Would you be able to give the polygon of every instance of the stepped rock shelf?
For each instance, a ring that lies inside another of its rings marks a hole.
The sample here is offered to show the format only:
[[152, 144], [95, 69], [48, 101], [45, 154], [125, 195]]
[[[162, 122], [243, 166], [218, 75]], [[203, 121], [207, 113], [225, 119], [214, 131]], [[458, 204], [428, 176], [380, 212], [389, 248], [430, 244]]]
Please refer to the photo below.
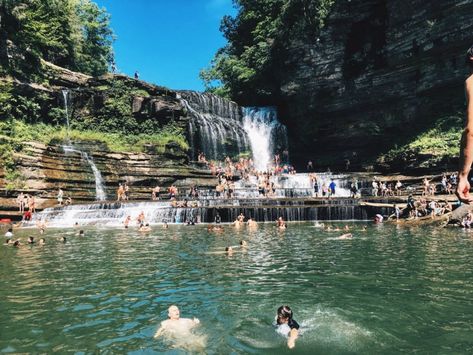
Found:
[[288, 222], [313, 220], [326, 221], [370, 220], [378, 213], [389, 215], [393, 212], [392, 204], [401, 203], [405, 199], [398, 197], [374, 197], [361, 199], [341, 198], [330, 199], [320, 198], [286, 198], [270, 199], [266, 198], [230, 199], [205, 199], [198, 202], [188, 201], [188, 207], [173, 207], [171, 202], [167, 201], [140, 202], [132, 201], [124, 203], [116, 202], [104, 202], [91, 204], [49, 208], [37, 216], [37, 220], [46, 221], [50, 225], [56, 227], [72, 227], [77, 221], [80, 225], [121, 226], [126, 217], [131, 216], [133, 221], [142, 210], [148, 223], [185, 223], [190, 220], [199, 223], [213, 223], [218, 212], [223, 222], [234, 222], [240, 213], [259, 222], [271, 222], [282, 216]]
[[[210, 173], [181, 164], [187, 157], [172, 144], [168, 145], [163, 153], [123, 153], [109, 152], [99, 144], [76, 143], [75, 145], [91, 157], [100, 171], [104, 182], [104, 189], [108, 197], [114, 196], [119, 182], [127, 181], [132, 187], [130, 194], [130, 199], [149, 199], [151, 195], [151, 188], [157, 185], [161, 186], [174, 184], [178, 187], [187, 187], [192, 185], [213, 188], [217, 181]], [[59, 145], [46, 145], [35, 142], [27, 142], [20, 153], [15, 154], [16, 167], [25, 179], [24, 184], [29, 187], [23, 192], [34, 194], [36, 198], [37, 211], [57, 204], [56, 197], [59, 186], [63, 189], [66, 197], [71, 196], [73, 203], [87, 203], [95, 201], [95, 177], [89, 164], [79, 152], [65, 152], [64, 147]], [[17, 219], [21, 218], [16, 205], [16, 197], [19, 191], [0, 189], [0, 218], [8, 218]]]

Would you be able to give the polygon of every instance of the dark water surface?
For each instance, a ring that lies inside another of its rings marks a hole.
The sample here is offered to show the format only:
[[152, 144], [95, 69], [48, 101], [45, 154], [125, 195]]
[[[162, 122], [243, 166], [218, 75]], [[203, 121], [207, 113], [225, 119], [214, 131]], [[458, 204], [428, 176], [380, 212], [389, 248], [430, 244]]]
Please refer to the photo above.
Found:
[[[209, 233], [205, 226], [171, 226], [167, 230], [157, 226], [148, 234], [140, 234], [136, 230], [106, 229], [88, 229], [84, 238], [76, 237], [77, 230], [46, 230], [46, 246], [0, 247], [0, 352], [47, 353], [129, 353], [134, 354], [199, 352], [212, 354], [265, 353], [318, 354], [473, 353], [473, 234], [459, 229], [410, 228], [388, 225], [368, 226], [368, 232], [361, 232], [362, 223], [351, 223], [354, 240], [336, 240], [340, 232], [327, 232], [308, 223], [290, 224], [286, 231], [279, 231], [270, 224], [262, 225], [254, 232], [227, 226], [224, 234]], [[202, 321], [194, 336], [207, 344], [203, 350], [194, 346], [191, 338], [178, 343], [152, 338], [160, 322], [166, 318], [168, 306], [179, 305], [182, 317], [197, 317]], [[293, 351], [286, 350], [285, 341], [272, 327], [276, 309], [282, 304], [290, 305], [303, 329]], [[246, 252], [237, 250], [232, 257], [220, 252], [228, 245], [237, 245], [243, 238], [250, 244]], [[16, 233], [24, 241], [29, 234], [38, 236], [36, 230], [23, 230]], [[69, 241], [64, 245], [57, 239], [64, 234]]]

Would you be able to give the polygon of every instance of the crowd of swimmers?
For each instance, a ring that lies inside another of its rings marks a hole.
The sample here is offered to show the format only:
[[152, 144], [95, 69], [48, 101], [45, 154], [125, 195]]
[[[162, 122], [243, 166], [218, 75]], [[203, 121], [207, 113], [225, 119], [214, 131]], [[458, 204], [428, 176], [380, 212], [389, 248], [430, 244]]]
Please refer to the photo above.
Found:
[[[41, 236], [37, 241], [36, 237], [31, 235], [27, 237], [27, 241], [23, 241], [19, 238], [15, 238], [13, 230], [13, 227], [8, 228], [7, 232], [4, 235], [5, 239], [4, 241], [4, 245], [11, 246], [15, 248], [19, 248], [25, 245], [30, 246], [37, 245], [42, 246], [46, 245], [46, 239], [41, 235], [44, 235], [46, 228], [46, 222], [38, 222], [37, 227]], [[84, 237], [85, 233], [83, 229], [81, 229], [77, 232], [77, 236]], [[67, 242], [67, 237], [62, 235], [59, 239], [60, 242], [65, 243]], [[73, 227], [79, 227], [78, 222]]]

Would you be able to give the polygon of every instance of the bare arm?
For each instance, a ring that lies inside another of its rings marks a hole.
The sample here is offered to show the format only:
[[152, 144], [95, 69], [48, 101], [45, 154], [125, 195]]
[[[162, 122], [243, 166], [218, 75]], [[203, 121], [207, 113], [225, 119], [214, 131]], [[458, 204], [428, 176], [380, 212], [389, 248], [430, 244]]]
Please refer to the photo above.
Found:
[[466, 126], [463, 132], [461, 140], [459, 174], [458, 172], [459, 179], [456, 193], [461, 202], [468, 203], [473, 202], [473, 198], [469, 194], [470, 185], [468, 181], [468, 177], [473, 161], [473, 76], [467, 79], [465, 87], [467, 100], [467, 119]]
[[289, 334], [287, 342], [287, 347], [291, 349], [295, 347], [295, 342], [298, 337], [299, 333], [297, 329], [293, 328], [292, 328]]
[[161, 322], [160, 328], [157, 330], [154, 336], [154, 338], [158, 338], [159, 337], [163, 334], [166, 329], [165, 323], [163, 322]]

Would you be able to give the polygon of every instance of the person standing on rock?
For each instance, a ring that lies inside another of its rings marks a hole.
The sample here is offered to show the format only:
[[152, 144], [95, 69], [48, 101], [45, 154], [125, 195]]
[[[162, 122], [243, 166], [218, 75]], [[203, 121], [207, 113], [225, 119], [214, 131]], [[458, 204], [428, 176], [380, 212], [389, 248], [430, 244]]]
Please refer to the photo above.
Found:
[[466, 125], [462, 135], [460, 146], [460, 158], [459, 156], [460, 163], [458, 177], [458, 185], [456, 191], [456, 193], [461, 202], [471, 204], [473, 200], [469, 193], [470, 188], [470, 184], [468, 180], [468, 176], [473, 162], [473, 45], [467, 52], [466, 60], [470, 70], [470, 76], [466, 79], [465, 86], [465, 90], [467, 105], [467, 114]]
[[19, 207], [19, 212], [23, 214], [25, 209], [25, 196], [23, 192], [20, 192], [20, 193], [17, 198], [17, 203]]
[[57, 200], [59, 205], [62, 206], [63, 204], [63, 197], [64, 193], [62, 189], [60, 188], [58, 189]]

